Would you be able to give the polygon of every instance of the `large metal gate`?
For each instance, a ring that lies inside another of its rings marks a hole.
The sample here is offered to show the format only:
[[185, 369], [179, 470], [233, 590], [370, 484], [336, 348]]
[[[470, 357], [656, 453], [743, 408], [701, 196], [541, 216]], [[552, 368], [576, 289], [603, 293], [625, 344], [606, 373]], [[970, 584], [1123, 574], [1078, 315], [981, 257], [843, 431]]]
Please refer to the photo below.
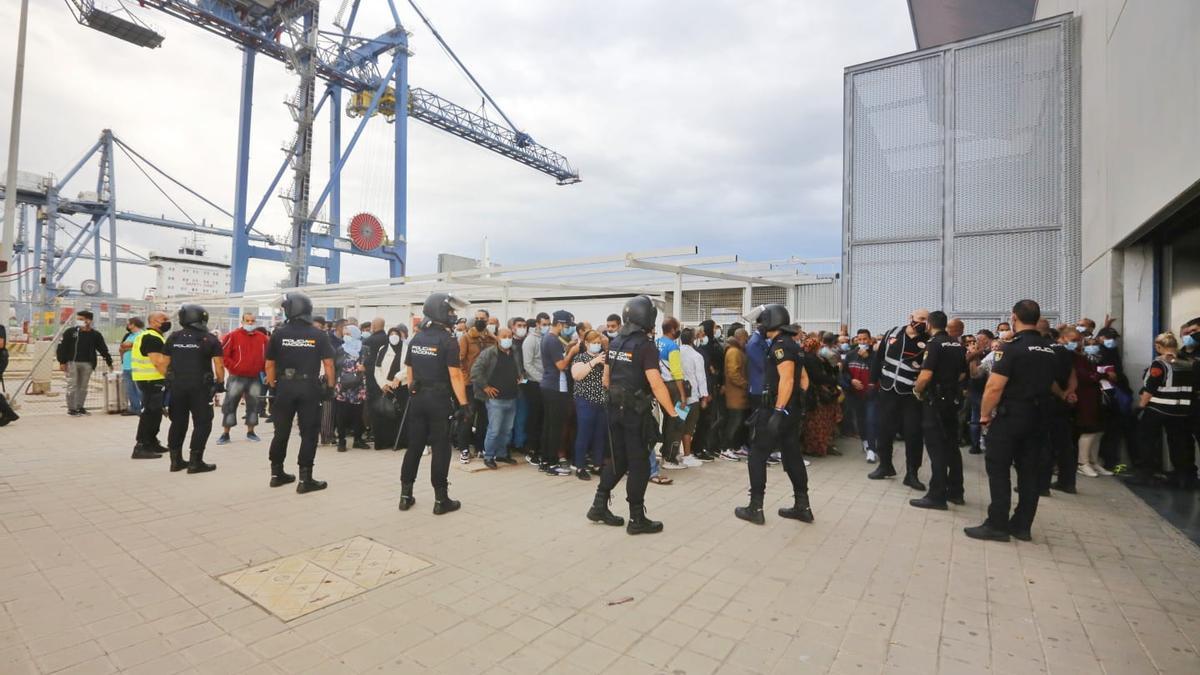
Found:
[[1007, 317], [1014, 301], [1026, 297], [1038, 300], [1049, 318], [1077, 319], [1080, 301], [1080, 275], [1078, 63], [1073, 16], [1065, 15], [978, 38], [847, 68], [845, 72], [844, 210], [843, 225], [844, 314], [853, 326], [880, 330], [902, 321], [910, 309], [923, 305], [964, 319], [971, 330]]

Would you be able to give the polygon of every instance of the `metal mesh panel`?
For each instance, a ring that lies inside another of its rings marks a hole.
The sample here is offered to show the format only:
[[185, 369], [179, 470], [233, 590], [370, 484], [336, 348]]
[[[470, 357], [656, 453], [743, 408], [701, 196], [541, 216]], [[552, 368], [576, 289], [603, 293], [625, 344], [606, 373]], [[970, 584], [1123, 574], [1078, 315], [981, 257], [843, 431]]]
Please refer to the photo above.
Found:
[[1063, 40], [1062, 50], [1067, 70], [1065, 85], [1063, 125], [1066, 130], [1063, 154], [1065, 162], [1064, 172], [1065, 188], [1059, 196], [1063, 211], [1062, 223], [1063, 241], [1063, 281], [1064, 295], [1061, 306], [1062, 317], [1072, 322], [1082, 315], [1081, 304], [1082, 267], [1081, 236], [1081, 225], [1080, 112], [1080, 67], [1078, 33], [1079, 28], [1077, 22], [1070, 22], [1062, 26]]
[[857, 241], [888, 238], [938, 236], [942, 225], [941, 199], [943, 180], [943, 62], [941, 54], [928, 58], [854, 75], [852, 79], [853, 98], [852, 109], [855, 140], [851, 161], [854, 185], [851, 224], [853, 238]]
[[752, 291], [752, 307], [762, 304], [779, 303], [790, 307], [789, 291], [787, 289], [771, 286], [765, 286], [761, 287], [755, 287]]
[[911, 310], [920, 307], [939, 307], [941, 302], [940, 245], [938, 241], [858, 245], [852, 248], [850, 257], [853, 274], [851, 281], [851, 320], [855, 326], [881, 330], [903, 321]]
[[1057, 231], [1007, 233], [957, 238], [954, 243], [955, 275], [951, 290], [953, 309], [960, 312], [995, 312], [1001, 315], [1009, 311], [1015, 301], [1025, 298], [1035, 299], [1047, 312], [1059, 310], [1062, 295], [1061, 257], [1061, 234]]
[[743, 292], [742, 288], [727, 288], [706, 290], [684, 291], [682, 302], [682, 317], [679, 317], [681, 322], [694, 324], [711, 318], [713, 309], [722, 309], [735, 308], [740, 311], [742, 306]]
[[1061, 32], [1057, 27], [959, 49], [955, 54], [954, 127], [955, 231], [972, 232], [1060, 225], [1063, 177], [1060, 159], [1063, 147], [1062, 111], [1064, 94], [1063, 61]]

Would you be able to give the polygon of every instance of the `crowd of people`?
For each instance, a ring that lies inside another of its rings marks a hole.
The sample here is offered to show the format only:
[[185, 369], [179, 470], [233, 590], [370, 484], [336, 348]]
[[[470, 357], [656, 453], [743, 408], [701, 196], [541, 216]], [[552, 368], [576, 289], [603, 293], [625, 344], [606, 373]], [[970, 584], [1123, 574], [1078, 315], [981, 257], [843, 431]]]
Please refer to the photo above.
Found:
[[[1009, 321], [965, 335], [963, 321], [925, 310], [912, 311], [908, 323], [885, 331], [811, 331], [789, 321], [766, 329], [761, 308], [744, 323], [687, 325], [665, 315], [635, 330], [652, 342], [653, 369], [663, 385], [664, 400], [647, 406], [655, 422], [638, 432], [648, 451], [648, 483], [671, 485], [681, 472], [718, 460], [751, 462], [757, 425], [778, 412], [790, 418], [771, 427], [775, 444], [764, 455], [764, 465], [779, 464], [798, 476], [806, 465], [788, 468], [787, 445], [811, 459], [840, 454], [838, 436], [858, 438], [871, 480], [897, 476], [893, 444], [905, 444], [904, 484], [927, 494], [911, 501], [915, 507], [941, 509], [964, 502], [960, 447], [985, 456], [990, 476], [1016, 467], [1027, 519], [1001, 523], [990, 515], [987, 535], [1028, 535], [1033, 496], [1076, 492], [1076, 479], [1125, 474], [1130, 482], [1196, 488], [1195, 440], [1200, 440], [1200, 406], [1194, 402], [1193, 365], [1200, 354], [1200, 317], [1155, 338], [1156, 358], [1139, 379], [1124, 371], [1114, 319], [1051, 326], [1032, 301], [1021, 301]], [[602, 326], [577, 320], [567, 309], [501, 321], [481, 307], [469, 317], [448, 312], [442, 324], [427, 318], [414, 332], [436, 329], [439, 347], [421, 346], [417, 357], [436, 355], [448, 364], [449, 380], [437, 375], [449, 401], [461, 385], [464, 400], [451, 403], [447, 433], [460, 463], [479, 461], [489, 470], [524, 459], [547, 476], [592, 481], [613, 459], [618, 409], [611, 386], [613, 359], [633, 357], [613, 344], [630, 330], [622, 313], [609, 315]], [[229, 444], [241, 412], [246, 441], [257, 442], [260, 418], [271, 423], [280, 403], [277, 381], [307, 377], [277, 369], [278, 351], [297, 342], [281, 336], [288, 322], [270, 331], [250, 312], [225, 336], [208, 330], [204, 309], [188, 305], [179, 312], [184, 327], [172, 334], [166, 313], [130, 318], [119, 348], [129, 414], [141, 416], [134, 459], [172, 455], [172, 470], [210, 471], [202, 457], [213, 420], [211, 398], [220, 398], [222, 432], [215, 443]], [[313, 316], [303, 325], [321, 337], [322, 359], [311, 377], [322, 382], [321, 425], [311, 433], [343, 452], [356, 449], [401, 450], [411, 445], [411, 401], [420, 389], [412, 371], [410, 326]], [[88, 379], [99, 360], [113, 361], [88, 312], [82, 312], [57, 348], [58, 362], [67, 376], [67, 414], [84, 415]], [[1036, 418], [1037, 452], [1012, 450], [1013, 425]], [[199, 355], [182, 377], [167, 356], [188, 330], [183, 358]], [[154, 411], [170, 410], [173, 428], [166, 448], [158, 443]], [[1046, 389], [1012, 373], [1027, 362], [1043, 366]], [[1017, 421], [1000, 424], [1003, 450], [988, 450], [992, 421], [1007, 416]], [[189, 416], [194, 424], [188, 461], [181, 451]], [[786, 372], [795, 380], [785, 400], [775, 401]], [[928, 487], [919, 475], [926, 456], [931, 467]], [[286, 406], [287, 432], [299, 401]], [[1170, 471], [1164, 470], [1163, 437], [1169, 449]], [[1028, 386], [1031, 393], [1022, 404], [1015, 393]], [[990, 394], [989, 381], [1010, 392]]]

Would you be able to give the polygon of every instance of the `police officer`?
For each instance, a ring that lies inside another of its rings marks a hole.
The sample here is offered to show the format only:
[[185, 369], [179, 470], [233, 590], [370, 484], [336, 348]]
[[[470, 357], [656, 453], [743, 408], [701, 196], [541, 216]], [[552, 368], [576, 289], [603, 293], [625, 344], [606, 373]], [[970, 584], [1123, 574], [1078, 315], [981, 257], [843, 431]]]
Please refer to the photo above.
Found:
[[131, 376], [143, 397], [143, 407], [139, 419], [132, 459], [158, 459], [166, 449], [162, 447], [157, 438], [163, 415], [167, 367], [168, 363], [165, 351], [165, 335], [172, 329], [168, 314], [156, 310], [148, 315], [146, 330], [141, 332], [134, 341], [131, 350]]
[[433, 513], [439, 515], [455, 511], [461, 507], [461, 502], [448, 498], [448, 472], [450, 461], [450, 422], [453, 417], [456, 428], [462, 429], [470, 417], [464, 376], [460, 367], [459, 344], [452, 332], [460, 312], [468, 304], [448, 293], [439, 292], [429, 295], [423, 309], [425, 320], [410, 342], [405, 361], [410, 389], [409, 408], [407, 412], [408, 444], [402, 464], [400, 510], [405, 511], [414, 505], [413, 489], [422, 455], [427, 446], [432, 447], [431, 480], [435, 495]]
[[872, 380], [878, 384], [876, 399], [878, 422], [877, 426], [876, 451], [879, 456], [879, 466], [867, 477], [876, 480], [896, 476], [893, 461], [893, 442], [898, 430], [902, 431], [906, 453], [906, 474], [903, 483], [913, 489], [924, 491], [927, 487], [918, 480], [918, 472], [922, 462], [922, 412], [920, 403], [912, 393], [929, 337], [926, 332], [929, 310], [919, 309], [911, 313], [909, 324], [903, 328], [895, 327], [885, 333], [875, 354], [871, 369]]
[[[980, 423], [987, 432], [985, 459], [991, 497], [987, 519], [980, 526], [964, 528], [968, 537], [987, 540], [1008, 541], [1011, 535], [1025, 541], [1031, 540], [1031, 529], [1039, 497], [1039, 468], [1049, 421], [1051, 399], [1057, 386], [1054, 381], [1057, 358], [1048, 340], [1039, 334], [1036, 327], [1040, 314], [1039, 304], [1032, 300], [1022, 300], [1014, 305], [1011, 318], [1016, 332], [1014, 339], [997, 352], [981, 403]], [[1017, 473], [1018, 504], [1010, 519], [1011, 489], [1010, 471], [1015, 463]]]
[[[1077, 400], [1078, 381], [1075, 370], [1076, 349], [1079, 343], [1079, 335], [1075, 327], [1064, 325], [1056, 329], [1050, 329], [1047, 335], [1056, 356], [1054, 397], [1050, 401], [1050, 408], [1045, 449], [1043, 454], [1039, 479], [1039, 491], [1041, 496], [1049, 496], [1050, 487], [1071, 494], [1076, 493], [1076, 476], [1078, 465], [1078, 447], [1073, 435], [1072, 406]], [[1058, 480], [1052, 483], [1052, 477], [1056, 466], [1058, 470]]]
[[794, 339], [795, 331], [786, 308], [780, 304], [768, 304], [759, 309], [755, 318], [759, 329], [768, 339], [761, 402], [752, 419], [753, 436], [748, 468], [750, 483], [750, 500], [747, 506], [734, 509], [738, 518], [760, 525], [766, 523], [763, 511], [768, 457], [775, 448], [781, 452], [783, 467], [793, 485], [794, 507], [778, 509], [779, 516], [811, 523], [814, 519], [808, 499], [808, 479], [800, 446], [800, 428], [804, 412], [802, 404], [809, 385], [808, 375], [800, 347]]
[[[301, 439], [298, 457], [300, 477], [296, 492], [303, 493], [325, 489], [328, 483], [312, 479], [312, 473], [321, 421], [321, 402], [332, 399], [334, 376], [333, 359], [334, 351], [327, 334], [312, 325], [312, 302], [304, 293], [292, 292], [286, 295], [281, 303], [286, 322], [272, 333], [267, 349], [265, 367], [267, 386], [275, 389], [272, 413], [274, 433], [270, 448], [271, 475], [270, 486], [277, 487], [293, 482], [296, 476], [284, 472], [283, 467], [294, 416], [297, 420]], [[323, 371], [324, 383], [319, 379]]]
[[[211, 432], [213, 417], [213, 399], [216, 393], [224, 391], [224, 371], [222, 359], [222, 347], [217, 337], [208, 332], [208, 312], [197, 304], [184, 304], [178, 312], [181, 328], [170, 335], [166, 341], [167, 372], [166, 377], [171, 395], [169, 414], [168, 448], [171, 472], [186, 469], [189, 474], [201, 473], [216, 470], [216, 465], [203, 462], [205, 447]], [[183, 462], [182, 447], [188, 431], [189, 417], [193, 424], [188, 462]]]
[[678, 410], [674, 407], [659, 368], [658, 349], [648, 335], [656, 325], [657, 309], [650, 297], [643, 295], [631, 299], [625, 303], [622, 314], [623, 321], [617, 337], [611, 339], [607, 353], [610, 403], [609, 408], [611, 460], [604, 464], [593, 504], [586, 514], [589, 520], [616, 527], [625, 524], [622, 518], [612, 513], [608, 506], [612, 490], [627, 473], [626, 493], [631, 516], [625, 530], [631, 535], [662, 532], [663, 523], [646, 518], [644, 497], [650, 474], [650, 434], [656, 426], [652, 413], [652, 402], [657, 401], [665, 417], [678, 418]]
[[927, 344], [920, 372], [914, 386], [914, 396], [922, 402], [922, 429], [925, 445], [930, 459], [931, 475], [928, 493], [921, 498], [910, 500], [912, 507], [947, 510], [947, 502], [964, 505], [963, 471], [961, 455], [958, 444], [958, 411], [960, 404], [960, 387], [967, 370], [964, 346], [947, 333], [947, 317], [944, 312], [934, 311], [927, 316], [932, 335]]

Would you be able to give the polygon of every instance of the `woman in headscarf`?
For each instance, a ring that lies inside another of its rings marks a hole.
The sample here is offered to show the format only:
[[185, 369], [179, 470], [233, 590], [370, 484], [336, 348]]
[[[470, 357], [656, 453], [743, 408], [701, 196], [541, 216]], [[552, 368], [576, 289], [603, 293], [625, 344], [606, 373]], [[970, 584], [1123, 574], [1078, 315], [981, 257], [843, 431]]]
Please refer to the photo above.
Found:
[[804, 365], [809, 374], [810, 385], [806, 399], [806, 414], [804, 422], [804, 452], [809, 455], [822, 456], [829, 454], [840, 454], [833, 446], [833, 440], [837, 425], [839, 408], [836, 367], [831, 363], [832, 349], [818, 338], [810, 336], [803, 343], [804, 353]]
[[335, 356], [335, 369], [336, 377], [334, 401], [335, 422], [337, 429], [338, 440], [337, 451], [342, 452], [347, 451], [347, 436], [353, 434], [353, 449], [368, 449], [369, 447], [363, 440], [363, 405], [366, 399], [365, 368], [361, 360], [362, 350], [361, 329], [356, 325], [351, 324], [346, 326], [342, 343]]
[[390, 329], [387, 336], [387, 345], [379, 349], [373, 365], [373, 376], [377, 385], [383, 393], [370, 412], [372, 427], [375, 431], [375, 450], [397, 450], [406, 446], [406, 438], [400, 426], [409, 395], [407, 376], [407, 369], [403, 366], [408, 345], [401, 327], [397, 326]]

